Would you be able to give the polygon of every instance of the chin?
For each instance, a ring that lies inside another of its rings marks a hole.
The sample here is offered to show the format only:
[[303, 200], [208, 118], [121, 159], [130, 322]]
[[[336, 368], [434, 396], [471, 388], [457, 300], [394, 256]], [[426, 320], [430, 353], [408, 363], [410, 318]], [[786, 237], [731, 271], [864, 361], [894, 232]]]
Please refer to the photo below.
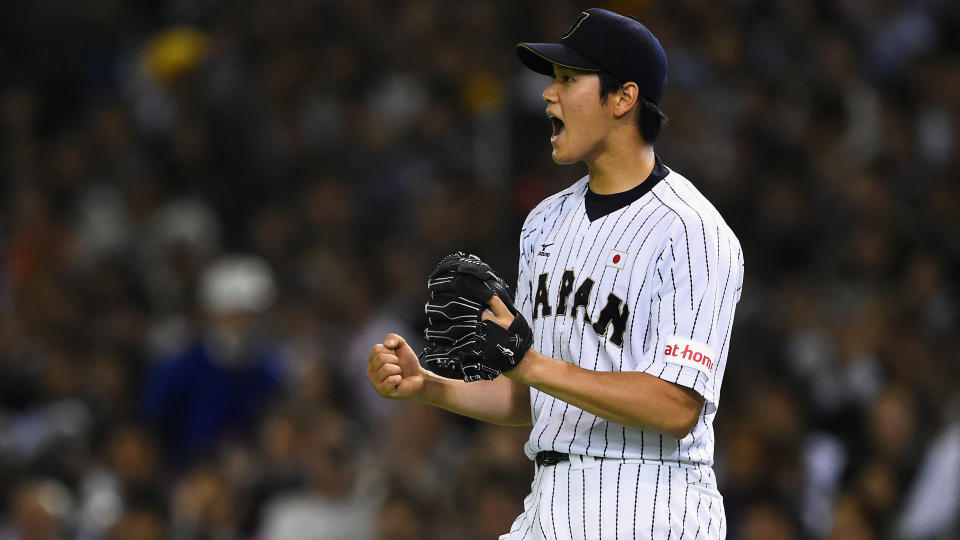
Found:
[[570, 155], [565, 155], [555, 148], [552, 153], [551, 157], [554, 162], [561, 165], [573, 164], [579, 161], [579, 158], [568, 156]]

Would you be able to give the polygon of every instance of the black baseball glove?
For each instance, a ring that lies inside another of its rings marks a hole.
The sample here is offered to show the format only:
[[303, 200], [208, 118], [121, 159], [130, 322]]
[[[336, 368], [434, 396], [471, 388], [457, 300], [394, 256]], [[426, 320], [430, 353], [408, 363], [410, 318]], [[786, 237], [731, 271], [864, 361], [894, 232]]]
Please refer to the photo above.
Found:
[[[462, 379], [466, 381], [491, 380], [516, 366], [533, 343], [532, 331], [524, 318], [513, 306], [513, 297], [506, 282], [485, 263], [476, 256], [457, 252], [443, 258], [428, 278], [429, 299], [425, 307], [428, 323], [425, 333], [426, 346], [419, 357], [424, 367], [444, 377]], [[487, 304], [494, 295], [499, 297], [516, 318], [506, 330], [495, 322], [482, 320], [482, 312], [488, 308]]]

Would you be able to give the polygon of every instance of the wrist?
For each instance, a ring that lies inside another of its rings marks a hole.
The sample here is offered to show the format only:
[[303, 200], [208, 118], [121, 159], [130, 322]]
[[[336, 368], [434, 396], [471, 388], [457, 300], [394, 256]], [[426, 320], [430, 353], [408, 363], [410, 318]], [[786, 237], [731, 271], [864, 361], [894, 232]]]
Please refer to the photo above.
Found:
[[421, 404], [428, 405], [435, 405], [440, 388], [439, 384], [441, 380], [439, 376], [432, 372], [421, 367], [419, 376], [421, 377], [423, 383], [417, 392], [410, 397], [411, 401]]
[[503, 373], [503, 375], [513, 380], [529, 386], [533, 385], [536, 379], [535, 374], [544, 357], [531, 347], [524, 355], [520, 362], [511, 370]]
[[462, 380], [448, 378], [437, 374], [429, 370], [421, 368], [421, 374], [423, 382], [422, 387], [411, 399], [420, 404], [438, 407], [445, 408], [456, 391], [458, 386], [465, 384]]

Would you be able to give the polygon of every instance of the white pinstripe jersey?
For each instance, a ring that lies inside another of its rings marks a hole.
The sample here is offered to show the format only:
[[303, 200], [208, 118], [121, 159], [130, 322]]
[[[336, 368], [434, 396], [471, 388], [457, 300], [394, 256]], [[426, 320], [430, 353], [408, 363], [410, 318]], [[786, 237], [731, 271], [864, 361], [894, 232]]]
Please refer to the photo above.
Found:
[[524, 451], [532, 459], [541, 449], [599, 457], [712, 464], [714, 445], [713, 420], [717, 410], [735, 309], [742, 287], [743, 259], [739, 241], [710, 202], [684, 177], [671, 171], [648, 192], [630, 204], [590, 222], [584, 207], [589, 178], [584, 177], [571, 187], [544, 200], [528, 215], [521, 233], [517, 307], [532, 325], [537, 352], [595, 371], [641, 371], [696, 390], [707, 402], [692, 433], [680, 440], [658, 431], [630, 428], [593, 415], [531, 387], [531, 411], [534, 425]]

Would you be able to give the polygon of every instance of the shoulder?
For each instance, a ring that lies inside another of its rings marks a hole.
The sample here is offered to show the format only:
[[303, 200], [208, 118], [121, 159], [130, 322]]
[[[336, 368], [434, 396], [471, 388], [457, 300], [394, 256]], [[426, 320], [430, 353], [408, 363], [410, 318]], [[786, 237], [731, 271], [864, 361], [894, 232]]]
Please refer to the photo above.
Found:
[[545, 222], [571, 204], [583, 197], [586, 185], [589, 178], [585, 176], [567, 188], [546, 198], [529, 212], [524, 222], [523, 229], [525, 231], [536, 227]]
[[674, 216], [669, 235], [671, 240], [688, 242], [703, 243], [708, 247], [722, 251], [729, 249], [735, 252], [741, 251], [739, 241], [718, 210], [696, 187], [689, 179], [673, 170], [651, 191], [657, 199]]

